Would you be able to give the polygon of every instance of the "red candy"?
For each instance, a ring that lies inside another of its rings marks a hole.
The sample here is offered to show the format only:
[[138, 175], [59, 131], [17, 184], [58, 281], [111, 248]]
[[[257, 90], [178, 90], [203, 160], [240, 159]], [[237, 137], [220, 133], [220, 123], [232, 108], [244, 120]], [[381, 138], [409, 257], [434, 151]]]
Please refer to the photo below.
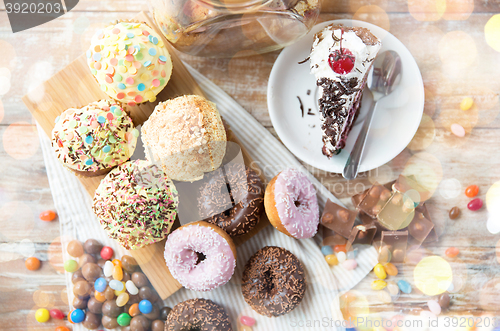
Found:
[[479, 198], [477, 198], [472, 200], [468, 203], [467, 208], [472, 211], [476, 211], [482, 208], [483, 204], [483, 201]]
[[455, 247], [451, 247], [449, 248], [445, 251], [445, 255], [448, 257], [452, 258], [457, 256], [459, 253], [459, 249]]
[[59, 319], [60, 320], [64, 319], [64, 314], [61, 310], [57, 309], [51, 309], [49, 312], [51, 317], [55, 319]]
[[466, 188], [465, 193], [466, 196], [471, 198], [476, 196], [477, 195], [479, 191], [479, 187], [476, 185], [471, 185]]
[[57, 216], [55, 212], [50, 210], [48, 210], [40, 213], [39, 218], [43, 221], [53, 221], [56, 217]]
[[110, 260], [112, 257], [114, 253], [113, 249], [112, 248], [108, 246], [104, 246], [101, 251], [100, 254], [102, 258], [102, 259], [106, 260]]
[[241, 324], [245, 325], [246, 326], [253, 326], [255, 323], [255, 319], [251, 317], [247, 316], [241, 316], [240, 319]]
[[341, 252], [346, 252], [346, 245], [335, 245], [334, 247], [334, 251], [337, 253], [343, 251]]
[[355, 58], [351, 52], [348, 49], [342, 48], [340, 52], [337, 49], [334, 53], [330, 54], [328, 62], [333, 71], [338, 74], [346, 74], [352, 71], [354, 67]]

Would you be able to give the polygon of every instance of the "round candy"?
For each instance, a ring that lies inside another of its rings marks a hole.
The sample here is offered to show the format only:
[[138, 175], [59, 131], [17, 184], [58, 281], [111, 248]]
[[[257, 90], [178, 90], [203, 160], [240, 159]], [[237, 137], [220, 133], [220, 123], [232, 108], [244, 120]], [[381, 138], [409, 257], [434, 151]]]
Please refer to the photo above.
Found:
[[474, 197], [478, 194], [479, 190], [479, 187], [476, 185], [471, 185], [467, 187], [465, 191], [465, 195], [470, 198]]
[[54, 308], [49, 311], [51, 317], [55, 319], [61, 320], [64, 319], [65, 315], [64, 314], [61, 310], [57, 309]]
[[334, 250], [336, 253], [340, 252], [344, 252], [345, 254], [346, 250], [346, 245], [336, 245], [334, 246]]
[[28, 257], [25, 262], [25, 266], [28, 270], [33, 271], [37, 270], [39, 269], [41, 264], [39, 259], [35, 257]]
[[357, 263], [356, 260], [352, 259], [348, 259], [343, 262], [342, 265], [346, 270], [352, 270], [356, 268], [357, 267]]
[[384, 265], [385, 272], [389, 275], [392, 276], [396, 276], [398, 274], [398, 270], [396, 266], [395, 265], [391, 263], [388, 263]]
[[468, 203], [467, 208], [472, 211], [476, 211], [482, 208], [483, 204], [483, 201], [479, 198], [477, 198], [472, 200]]
[[59, 326], [57, 327], [56, 327], [55, 331], [70, 331], [69, 328], [68, 328], [64, 326]]
[[94, 297], [97, 301], [102, 302], [106, 301], [106, 297], [105, 297], [104, 293], [96, 291], [94, 293]]
[[455, 206], [456, 207], [451, 208], [449, 212], [449, 218], [453, 220], [459, 217], [460, 213], [460, 209], [459, 208]]
[[121, 326], [127, 326], [129, 325], [131, 320], [131, 316], [129, 314], [125, 313], [121, 313], [117, 318], [117, 323]]
[[101, 250], [100, 254], [101, 256], [104, 260], [110, 260], [112, 257], [114, 253], [113, 249], [112, 248], [108, 246], [104, 246]]
[[70, 314], [71, 319], [73, 323], [80, 323], [84, 321], [85, 319], [85, 312], [81, 309], [74, 309]]
[[332, 246], [324, 245], [326, 246], [322, 246], [321, 249], [322, 254], [326, 256], [329, 255], [333, 254], [334, 252], [332, 248], [330, 247]]
[[83, 246], [86, 253], [91, 254], [99, 254], [102, 248], [102, 244], [100, 244], [97, 240], [93, 239], [89, 239], [87, 240], [86, 240]]
[[163, 307], [160, 311], [161, 319], [165, 321], [167, 318], [172, 309], [169, 307]]
[[94, 284], [94, 289], [98, 292], [104, 292], [107, 286], [107, 280], [101, 277], [96, 280]]
[[139, 303], [139, 308], [140, 312], [144, 314], [148, 314], [152, 312], [153, 308], [153, 307], [152, 303], [148, 300], [141, 300]]
[[445, 255], [448, 257], [452, 258], [456, 257], [459, 253], [459, 249], [455, 247], [450, 247], [445, 251]]
[[332, 266], [333, 266], [337, 265], [339, 261], [338, 260], [336, 255], [332, 254], [325, 256], [325, 259], [328, 264]]
[[404, 293], [408, 294], [412, 292], [412, 288], [410, 284], [407, 281], [403, 280], [399, 280], [397, 284], [400, 290]]
[[139, 292], [139, 290], [133, 282], [134, 281], [128, 280], [125, 284], [127, 291], [132, 295], [137, 295]]
[[374, 290], [380, 290], [384, 289], [387, 285], [388, 284], [384, 281], [379, 279], [372, 282], [371, 287]]
[[[87, 262], [89, 263], [84, 264], [81, 270], [82, 270], [82, 274], [84, 278], [88, 281], [93, 282], [98, 278], [101, 276], [101, 272], [102, 272], [101, 268], [95, 263], [91, 262]], [[91, 255], [86, 254], [89, 256]]]
[[461, 101], [460, 105], [460, 109], [464, 111], [465, 111], [469, 110], [472, 106], [474, 102], [472, 98], [470, 97], [466, 97]]
[[427, 303], [427, 305], [429, 309], [432, 313], [436, 315], [440, 315], [441, 311], [441, 307], [437, 301], [435, 300], [429, 300]]
[[50, 210], [46, 210], [48, 211], [44, 211], [39, 214], [39, 218], [43, 221], [52, 221], [56, 218], [57, 214], [54, 211]]
[[337, 258], [339, 263], [344, 263], [342, 262], [346, 261], [347, 257], [345, 252], [341, 251], [337, 253]]
[[71, 259], [64, 262], [64, 269], [68, 272], [73, 272], [77, 271], [79, 267], [78, 263], [74, 260]]
[[84, 253], [83, 247], [81, 243], [77, 240], [73, 240], [68, 243], [67, 250], [68, 254], [73, 257], [79, 257], [83, 255]]
[[128, 272], [131, 273], [135, 272], [137, 268], [138, 264], [134, 258], [130, 256], [126, 255], [124, 255], [121, 259], [123, 269]]
[[256, 321], [255, 320], [254, 318], [247, 316], [241, 316], [240, 319], [241, 324], [246, 326], [250, 326], [250, 327], [254, 325]]
[[382, 280], [386, 278], [387, 276], [387, 274], [385, 270], [383, 265], [379, 263], [377, 264], [376, 264], [373, 270], [375, 275], [380, 279]]
[[35, 318], [39, 323], [43, 323], [47, 322], [50, 318], [50, 314], [48, 310], [44, 308], [39, 308], [35, 313]]
[[140, 312], [138, 303], [135, 303], [131, 305], [128, 312], [130, 316], [134, 317], [140, 314], [142, 312]]

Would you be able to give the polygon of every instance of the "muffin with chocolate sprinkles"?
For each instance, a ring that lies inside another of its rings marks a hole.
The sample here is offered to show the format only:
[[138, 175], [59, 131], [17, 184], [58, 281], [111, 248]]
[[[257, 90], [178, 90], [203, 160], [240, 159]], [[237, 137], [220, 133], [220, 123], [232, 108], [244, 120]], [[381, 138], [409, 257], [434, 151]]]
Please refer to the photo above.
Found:
[[270, 317], [276, 317], [288, 313], [298, 306], [303, 299], [306, 289], [306, 284], [304, 268], [298, 258], [286, 249], [273, 246], [266, 246], [258, 251], [250, 258], [245, 267], [242, 279], [242, 291], [245, 301], [258, 313]]
[[125, 163], [114, 169], [103, 179], [95, 192], [92, 208], [103, 228], [107, 231], [109, 236], [118, 241], [125, 249], [136, 249], [163, 240], [170, 231], [177, 215], [178, 193], [173, 183], [163, 172], [159, 167], [146, 161], [137, 160]]
[[212, 301], [207, 299], [190, 299], [177, 304], [168, 315], [165, 325], [165, 331], [181, 331], [190, 330], [213, 331], [232, 331], [231, 323], [227, 314], [223, 308]]

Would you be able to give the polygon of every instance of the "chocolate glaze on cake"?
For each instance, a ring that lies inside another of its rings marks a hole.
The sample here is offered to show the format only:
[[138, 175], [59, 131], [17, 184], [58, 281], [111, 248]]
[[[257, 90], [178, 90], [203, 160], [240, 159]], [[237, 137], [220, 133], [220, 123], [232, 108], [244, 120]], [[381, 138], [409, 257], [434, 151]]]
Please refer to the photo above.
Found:
[[227, 314], [223, 308], [212, 301], [207, 299], [190, 299], [177, 304], [168, 315], [165, 325], [165, 331], [185, 331], [189, 330], [212, 331], [232, 331], [231, 323]]
[[306, 290], [306, 283], [304, 270], [300, 261], [289, 251], [280, 247], [266, 246], [258, 251], [250, 258], [245, 267], [242, 279], [242, 291], [245, 301], [258, 313], [269, 317], [278, 316], [288, 313], [299, 305], [303, 298]]

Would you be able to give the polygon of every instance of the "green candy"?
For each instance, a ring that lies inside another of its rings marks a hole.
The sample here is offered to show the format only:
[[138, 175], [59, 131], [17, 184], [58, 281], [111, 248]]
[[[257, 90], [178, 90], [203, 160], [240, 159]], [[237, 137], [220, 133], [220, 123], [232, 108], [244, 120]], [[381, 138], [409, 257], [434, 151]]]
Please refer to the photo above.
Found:
[[71, 259], [64, 262], [64, 268], [67, 272], [71, 272], [72, 273], [78, 270], [79, 266], [77, 262], [74, 260]]
[[129, 325], [131, 320], [131, 316], [129, 314], [125, 313], [121, 313], [117, 318], [117, 323], [121, 326], [127, 326]]

